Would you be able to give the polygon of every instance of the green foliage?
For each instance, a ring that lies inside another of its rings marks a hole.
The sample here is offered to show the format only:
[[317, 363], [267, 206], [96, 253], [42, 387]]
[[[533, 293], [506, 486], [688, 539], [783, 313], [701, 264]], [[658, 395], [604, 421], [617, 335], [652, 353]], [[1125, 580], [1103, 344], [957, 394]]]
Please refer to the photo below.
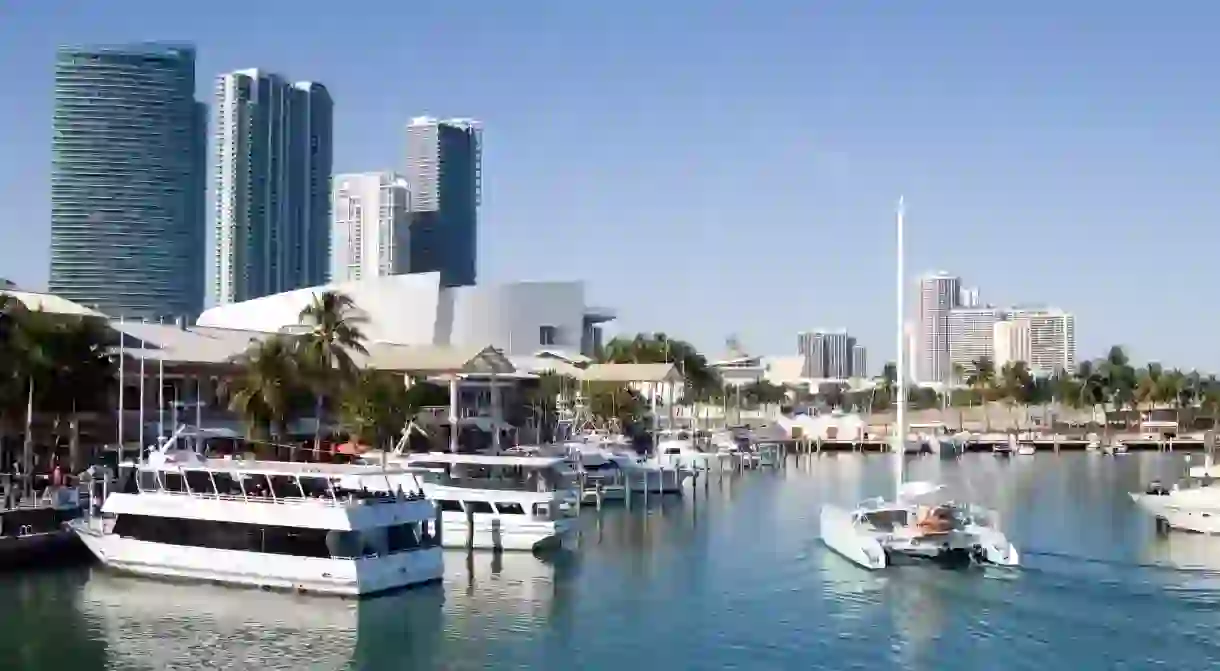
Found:
[[616, 421], [624, 428], [642, 424], [647, 415], [648, 406], [642, 396], [635, 390], [623, 384], [595, 382], [585, 385], [585, 392], [590, 412], [595, 418], [603, 422]]
[[418, 392], [412, 398], [402, 376], [386, 371], [364, 370], [356, 373], [340, 403], [340, 417], [344, 426], [363, 444], [386, 448], [394, 442], [421, 407], [412, 402], [424, 397]]
[[665, 333], [644, 334], [640, 333], [631, 338], [616, 337], [603, 347], [602, 361], [608, 363], [673, 363], [682, 374], [694, 400], [707, 401], [720, 394], [722, 385], [720, 377], [704, 357], [688, 342], [669, 338]]

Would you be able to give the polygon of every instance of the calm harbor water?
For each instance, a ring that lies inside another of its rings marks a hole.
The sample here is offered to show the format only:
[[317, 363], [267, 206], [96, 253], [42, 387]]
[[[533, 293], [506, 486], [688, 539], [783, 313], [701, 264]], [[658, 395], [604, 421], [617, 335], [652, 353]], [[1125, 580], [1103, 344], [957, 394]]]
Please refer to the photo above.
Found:
[[1005, 528], [1024, 554], [1024, 568], [951, 571], [925, 566], [904, 567], [882, 574], [867, 574], [826, 551], [818, 541], [817, 512], [822, 501], [847, 502], [891, 490], [890, 465], [884, 456], [837, 455], [809, 459], [786, 469], [712, 481], [708, 494], [643, 510], [586, 512], [579, 549], [552, 557], [449, 552], [444, 584], [359, 603], [220, 588], [145, 582], [85, 568], [0, 577], [0, 667], [7, 670], [282, 669], [668, 669], [881, 669], [956, 670], [1208, 668], [1220, 655], [1220, 538], [1180, 535], [1160, 538], [1124, 495], [1155, 477], [1173, 478], [1183, 467], [1181, 455], [1134, 454], [1114, 459], [1077, 453], [999, 460], [989, 455], [969, 455], [957, 464], [923, 458], [912, 462], [912, 477], [935, 477], [1002, 511]]

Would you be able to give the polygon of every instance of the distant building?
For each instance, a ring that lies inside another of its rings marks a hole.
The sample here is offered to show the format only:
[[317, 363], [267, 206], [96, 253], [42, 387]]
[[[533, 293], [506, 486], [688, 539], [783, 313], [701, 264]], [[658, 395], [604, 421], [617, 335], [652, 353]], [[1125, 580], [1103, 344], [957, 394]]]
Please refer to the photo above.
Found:
[[992, 358], [997, 371], [1012, 362], [1021, 361], [1028, 363], [1031, 357], [1031, 325], [1028, 319], [1020, 318], [996, 322], [993, 326], [993, 349]]
[[333, 141], [333, 102], [325, 86], [312, 82], [293, 83], [276, 74], [251, 68], [220, 76], [216, 85], [215, 164], [215, 229], [210, 298], [218, 306], [325, 283], [330, 269], [331, 214], [330, 209]]
[[406, 273], [409, 249], [410, 193], [406, 180], [397, 174], [384, 172], [336, 175], [334, 179], [330, 275], [332, 283], [371, 277]]
[[845, 330], [814, 330], [816, 331], [798, 333], [798, 354], [803, 357], [802, 377], [809, 379], [846, 379], [853, 376], [853, 352], [856, 342]]
[[[950, 310], [948, 318], [949, 336], [949, 358], [951, 370], [972, 371], [977, 361], [983, 358], [991, 358], [993, 354], [994, 325], [1004, 320], [1005, 314], [1003, 310], [992, 307], [959, 307]], [[951, 378], [945, 381], [959, 383], [963, 381]]]
[[206, 107], [195, 100], [195, 49], [188, 45], [150, 43], [61, 49], [56, 54], [51, 170], [51, 235], [49, 292], [116, 317], [156, 319], [196, 316], [201, 310], [204, 294], [206, 215]]
[[960, 298], [960, 278], [942, 272], [919, 279], [917, 378], [922, 383], [945, 382], [950, 379], [952, 371], [949, 348], [949, 312], [958, 305]]
[[867, 358], [866, 347], [857, 343], [853, 343], [851, 350], [851, 360], [850, 373], [849, 377], [858, 378], [863, 378], [868, 377]]
[[437, 119], [429, 117], [416, 117], [407, 128], [407, 179], [412, 189], [410, 248], [408, 267], [409, 273], [440, 272], [442, 285], [448, 287], [474, 285], [477, 273], [478, 208], [481, 204], [481, 175], [482, 125], [471, 119]]
[[1029, 324], [1029, 357], [1027, 362], [1031, 371], [1037, 374], [1048, 375], [1060, 371], [1073, 371], [1076, 366], [1076, 340], [1074, 315], [1056, 308], [1043, 308], [1017, 307], [1009, 310], [1009, 318], [1013, 320], [1027, 320]]

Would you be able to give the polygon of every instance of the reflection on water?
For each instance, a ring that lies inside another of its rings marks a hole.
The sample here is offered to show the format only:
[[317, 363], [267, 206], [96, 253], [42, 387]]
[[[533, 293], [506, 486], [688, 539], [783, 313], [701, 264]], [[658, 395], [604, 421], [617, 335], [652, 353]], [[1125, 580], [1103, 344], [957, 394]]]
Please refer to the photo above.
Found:
[[1181, 456], [1144, 454], [1115, 459], [1079, 453], [1006, 459], [969, 454], [959, 462], [912, 458], [907, 465], [912, 478], [934, 478], [999, 511], [1006, 530], [1024, 554], [1021, 570], [993, 569], [955, 571], [917, 565], [869, 574], [825, 550], [818, 539], [817, 512], [823, 502], [847, 503], [892, 491], [892, 463], [887, 456], [836, 455], [803, 460], [784, 471], [737, 475], [700, 485], [697, 498], [586, 513], [576, 549], [548, 555], [447, 552], [444, 583], [363, 602], [146, 582], [93, 571], [46, 573], [0, 580], [0, 669], [97, 669], [591, 669], [649, 668], [682, 669], [900, 669], [942, 671], [1000, 669], [1208, 668], [1220, 653], [1220, 538], [1184, 535], [1159, 536], [1125, 495], [1153, 478], [1181, 472]]

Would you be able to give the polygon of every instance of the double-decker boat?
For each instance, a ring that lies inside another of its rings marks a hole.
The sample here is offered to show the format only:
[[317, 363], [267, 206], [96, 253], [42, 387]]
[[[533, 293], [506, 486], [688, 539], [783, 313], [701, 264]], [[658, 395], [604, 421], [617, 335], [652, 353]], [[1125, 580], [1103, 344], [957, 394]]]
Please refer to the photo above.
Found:
[[425, 498], [419, 482], [408, 471], [369, 466], [204, 458], [191, 450], [175, 449], [173, 440], [150, 453], [146, 462], [121, 464], [117, 483], [103, 482], [101, 512], [72, 522], [71, 527], [102, 564], [111, 569], [147, 577], [206, 581], [263, 588], [348, 596], [362, 596], [442, 579], [443, 565], [437, 507]]

